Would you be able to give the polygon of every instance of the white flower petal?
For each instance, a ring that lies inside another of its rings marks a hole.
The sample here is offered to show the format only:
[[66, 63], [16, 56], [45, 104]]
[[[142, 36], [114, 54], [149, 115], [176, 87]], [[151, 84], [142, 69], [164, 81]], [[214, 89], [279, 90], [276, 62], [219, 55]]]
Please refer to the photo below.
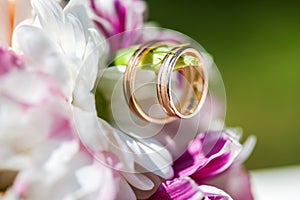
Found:
[[171, 167], [172, 159], [170, 159], [171, 157], [170, 153], [166, 150], [160, 145], [156, 145], [158, 142], [154, 140], [150, 139], [146, 140], [135, 140], [125, 134], [119, 133], [120, 138], [127, 144], [128, 148], [132, 151], [134, 158], [135, 162], [146, 169], [150, 172], [152, 172], [164, 178], [171, 178], [173, 175], [173, 171]]
[[77, 131], [80, 138], [83, 142], [84, 144], [88, 144], [88, 146], [87, 147], [95, 152], [102, 151], [106, 149], [107, 149], [107, 142], [105, 139], [104, 135], [105, 129], [98, 123], [97, 118], [94, 113], [93, 113], [79, 109], [81, 108], [74, 107], [73, 111], [74, 115], [74, 118], [75, 122]]
[[[28, 63], [35, 67], [37, 69], [51, 75], [56, 79], [63, 89], [64, 93], [68, 96], [70, 95], [71, 86], [72, 64], [66, 61], [58, 51], [58, 49], [46, 36], [41, 29], [26, 25], [24, 25], [17, 28], [16, 30], [16, 34], [18, 38], [18, 41], [23, 52], [28, 60]], [[69, 68], [66, 67], [69, 66]]]
[[[67, 14], [65, 18], [65, 22], [62, 29], [60, 38], [60, 43], [63, 50], [65, 54], [72, 58], [76, 61], [74, 58], [81, 60], [83, 59], [86, 43], [83, 26], [82, 25], [80, 21], [76, 17], [71, 14]], [[74, 50], [74, 46], [76, 47]]]
[[56, 34], [61, 32], [60, 27], [62, 27], [64, 19], [64, 17], [62, 9], [57, 2], [56, 2], [52, 0], [31, 0], [31, 3], [33, 8], [35, 12], [38, 16], [39, 17], [39, 21], [43, 28], [50, 36], [53, 41], [59, 42], [59, 34]]
[[243, 144], [243, 146], [242, 150], [238, 156], [236, 162], [236, 164], [240, 164], [245, 162], [249, 157], [250, 155], [253, 151], [256, 144], [257, 139], [254, 135], [250, 135]]
[[21, 102], [28, 105], [41, 103], [44, 99], [48, 97], [51, 90], [51, 81], [48, 81], [46, 77], [39, 76], [38, 74], [27, 71], [15, 71], [7, 76], [1, 77], [0, 84], [0, 93], [9, 97], [18, 102]]
[[[26, 152], [32, 147], [34, 147], [41, 142], [47, 138], [50, 131], [51, 124], [52, 120], [51, 121], [52, 116], [48, 115], [47, 105], [46, 104], [42, 107], [35, 108], [24, 111], [21, 105], [8, 99], [2, 98], [0, 97], [1, 102], [0, 109], [0, 120], [1, 124], [0, 129], [0, 144], [5, 147], [7, 145], [12, 148], [16, 151], [22, 151]], [[36, 123], [37, 120], [40, 123]], [[28, 138], [32, 138], [29, 141]]]
[[87, 12], [85, 8], [85, 3], [89, 3], [87, 1], [77, 0], [75, 1], [73, 0], [68, 3], [69, 4], [65, 7], [64, 11], [65, 13], [69, 13], [73, 15], [80, 20], [81, 23], [83, 27], [83, 30], [86, 31], [85, 33], [87, 33], [87, 32], [89, 28], [93, 28], [94, 26], [92, 22], [88, 16], [86, 12]]
[[154, 183], [146, 176], [142, 174], [135, 173], [129, 173], [123, 172], [122, 174], [130, 184], [137, 188], [141, 189], [142, 190], [150, 190], [154, 187]]
[[119, 186], [120, 186], [118, 194], [116, 198], [116, 199], [121, 200], [135, 200], [136, 198], [136, 197], [132, 189], [129, 185], [126, 180], [121, 178], [120, 181]]
[[116, 196], [119, 189], [118, 185], [120, 177], [116, 175], [113, 171], [100, 163], [95, 162], [92, 156], [85, 151], [81, 150], [78, 142], [74, 140], [69, 141], [51, 141], [49, 142], [39, 149], [39, 156], [34, 158], [34, 166], [19, 173], [14, 184], [11, 192], [16, 194], [16, 196], [20, 198], [25, 197], [29, 199], [36, 200], [43, 199], [48, 200], [79, 200], [84, 199], [88, 200], [101, 199], [106, 199], [111, 200], [116, 199]]

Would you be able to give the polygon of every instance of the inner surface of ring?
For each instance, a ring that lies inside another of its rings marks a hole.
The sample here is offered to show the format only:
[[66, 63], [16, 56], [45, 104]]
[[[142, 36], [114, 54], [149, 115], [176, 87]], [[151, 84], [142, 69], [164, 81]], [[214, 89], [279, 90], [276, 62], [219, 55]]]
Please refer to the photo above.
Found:
[[[201, 56], [199, 52], [193, 48], [189, 46], [182, 46], [173, 48], [169, 54], [164, 58], [163, 62], [158, 74], [158, 80], [157, 91], [159, 100], [165, 112], [169, 115], [177, 116], [179, 118], [189, 118], [193, 116], [198, 113], [202, 105], [206, 95], [207, 91], [207, 77], [205, 74], [204, 68], [201, 65]], [[178, 78], [173, 78], [172, 73], [178, 73], [182, 76], [179, 76], [180, 82], [181, 82], [180, 86], [183, 91], [179, 98], [175, 95], [177, 94], [172, 91], [176, 91], [176, 87], [174, 87], [174, 79], [178, 82]], [[191, 59], [194, 61], [182, 66], [178, 69], [178, 63], [183, 56], [185, 60], [186, 59]]]
[[[186, 66], [177, 70], [182, 74], [181, 78], [184, 79], [180, 82], [184, 83], [183, 88], [183, 92], [179, 101], [175, 106], [178, 111], [179, 112], [183, 115], [185, 116], [189, 116], [194, 113], [197, 109], [203, 96], [205, 85], [205, 81], [204, 73], [201, 67], [201, 61], [198, 57], [196, 65], [190, 66]], [[187, 52], [186, 55], [196, 56], [192, 52]], [[170, 97], [172, 99], [174, 99], [174, 94], [173, 96], [171, 92]]]

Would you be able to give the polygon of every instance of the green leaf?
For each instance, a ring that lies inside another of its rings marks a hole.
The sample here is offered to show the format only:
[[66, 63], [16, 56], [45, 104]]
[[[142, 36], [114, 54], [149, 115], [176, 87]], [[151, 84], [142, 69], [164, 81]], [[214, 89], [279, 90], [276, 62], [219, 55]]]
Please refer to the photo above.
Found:
[[[176, 46], [169, 47], [163, 46], [162, 47], [158, 47], [148, 52], [143, 58], [141, 62], [138, 67], [141, 69], [154, 71], [157, 74], [159, 70], [160, 65], [163, 61], [164, 57]], [[126, 66], [128, 63], [131, 57], [138, 48], [137, 44], [128, 48], [122, 49], [117, 51], [113, 57], [114, 62], [110, 65], [113, 66], [119, 66], [121, 65]], [[179, 57], [174, 67], [174, 71], [175, 71], [188, 66], [196, 66], [198, 61], [199, 60], [195, 57], [188, 55], [181, 55], [183, 56]], [[189, 44], [187, 44], [181, 44], [177, 46], [185, 46]]]
[[95, 94], [96, 108], [98, 117], [102, 118], [103, 119], [108, 122], [109, 122], [110, 118], [110, 112], [109, 107], [110, 107], [109, 103], [100, 89], [96, 89]]

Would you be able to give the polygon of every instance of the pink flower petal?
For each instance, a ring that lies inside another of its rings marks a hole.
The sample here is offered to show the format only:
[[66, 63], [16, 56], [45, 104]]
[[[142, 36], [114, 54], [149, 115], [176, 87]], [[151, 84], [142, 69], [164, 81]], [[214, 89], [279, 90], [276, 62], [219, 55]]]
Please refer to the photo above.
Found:
[[180, 179], [173, 179], [175, 180], [167, 181], [163, 182], [155, 194], [150, 197], [149, 200], [155, 200], [162, 199], [166, 200], [170, 199], [175, 200], [189, 199], [193, 197], [197, 192], [197, 191], [188, 180]]
[[23, 60], [12, 52], [2, 47], [0, 47], [0, 76], [5, 74], [7, 73], [13, 69], [19, 69], [24, 68], [24, 64]]
[[142, 31], [135, 32], [138, 29], [144, 27], [145, 14], [146, 10], [146, 5], [144, 1], [136, 0], [114, 0], [110, 1], [96, 0], [90, 0], [91, 10], [94, 12], [95, 16], [94, 18], [95, 24], [99, 31], [104, 34], [106, 38], [114, 38], [109, 40], [111, 47], [111, 52], [121, 48], [125, 48], [137, 43], [141, 39]]
[[176, 161], [175, 161], [173, 166], [177, 177], [186, 176], [190, 176], [196, 180], [202, 180], [218, 174], [228, 169], [238, 155], [241, 151], [242, 147], [237, 140], [225, 131], [220, 133], [214, 132], [203, 133], [198, 136], [192, 141], [188, 147], [187, 151]]
[[223, 200], [227, 200], [232, 199], [230, 196], [221, 190], [211, 186], [202, 185], [198, 185], [192, 180], [188, 178], [183, 178], [179, 179], [174, 179], [170, 181], [167, 181], [163, 182], [155, 194], [150, 197], [150, 200], [158, 200], [162, 199], [167, 200], [176, 200], [197, 199], [206, 199]]

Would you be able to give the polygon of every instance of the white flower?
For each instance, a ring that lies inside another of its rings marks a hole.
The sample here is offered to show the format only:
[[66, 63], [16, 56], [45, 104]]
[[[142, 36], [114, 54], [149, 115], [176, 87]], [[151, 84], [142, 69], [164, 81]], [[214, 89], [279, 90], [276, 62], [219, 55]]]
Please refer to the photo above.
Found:
[[76, 140], [64, 141], [66, 142], [58, 141], [54, 142], [51, 146], [47, 144], [47, 148], [41, 148], [39, 154], [48, 155], [48, 152], [52, 152], [46, 160], [43, 156], [39, 161], [41, 162], [20, 173], [16, 179], [12, 191], [19, 197], [33, 199], [61, 199], [65, 200], [82, 199], [115, 199], [119, 190], [118, 185], [120, 178], [110, 169], [95, 161], [91, 155], [82, 149], [81, 150], [79, 144]]
[[[87, 34], [86, 38], [83, 32], [73, 30], [69, 31], [81, 38], [88, 39], [85, 44], [83, 51], [75, 55], [68, 51], [69, 55], [61, 51], [67, 46], [55, 42], [47, 35], [43, 29], [26, 25], [20, 25], [15, 32], [18, 46], [24, 55], [20, 56], [19, 60], [25, 59], [25, 64], [19, 65], [13, 58], [4, 63], [3, 56], [9, 57], [12, 52], [1, 52], [0, 72], [0, 122], [1, 126], [0, 141], [0, 170], [12, 170], [18, 173], [12, 188], [4, 198], [14, 198], [45, 199], [45, 193], [49, 193], [49, 199], [94, 199], [101, 196], [110, 199], [115, 199], [117, 195], [117, 190], [121, 190], [118, 183], [119, 179], [112, 170], [100, 164], [82, 147], [74, 132], [71, 108], [72, 90], [76, 81], [76, 74], [83, 65], [97, 70], [90, 72], [94, 78], [97, 74], [98, 53], [92, 58], [92, 62], [86, 62], [84, 53], [89, 54], [96, 45], [97, 34], [90, 30], [91, 34]], [[79, 20], [70, 15], [74, 23], [66, 23], [67, 25], [77, 27]], [[34, 1], [33, 4], [44, 4], [48, 1]], [[53, 189], [63, 185], [57, 193], [53, 193]], [[52, 11], [59, 6], [52, 2]], [[108, 186], [103, 183], [110, 183]]]
[[[110, 194], [109, 198], [126, 199], [134, 199], [135, 195], [128, 183], [141, 190], [153, 190], [155, 179], [152, 175], [132, 174], [141, 168], [145, 171], [154, 173], [164, 178], [172, 177], [172, 169], [170, 165], [172, 161], [170, 153], [156, 140], [139, 140], [115, 129], [97, 116], [95, 105], [95, 98], [92, 91], [97, 77], [99, 57], [105, 53], [105, 43], [102, 38], [93, 28], [82, 6], [72, 3], [63, 10], [59, 6], [56, 2], [47, 0], [33, 0], [32, 6], [37, 17], [32, 25], [19, 25], [14, 32], [15, 50], [23, 56], [26, 62], [25, 72], [13, 72], [17, 75], [10, 74], [7, 79], [11, 79], [8, 84], [3, 84], [1, 88], [22, 99], [21, 105], [19, 101], [13, 102], [4, 95], [1, 101], [4, 109], [0, 111], [1, 115], [6, 115], [6, 108], [16, 109], [15, 113], [10, 122], [3, 122], [8, 128], [3, 131], [3, 141], [7, 146], [1, 148], [2, 158], [7, 159], [10, 154], [12, 161], [5, 164], [14, 163], [5, 167], [15, 170], [20, 170], [13, 187], [8, 194], [33, 199], [41, 199], [45, 193], [49, 193], [49, 199], [94, 199], [98, 196]], [[95, 144], [89, 149], [95, 153], [97, 160], [91, 158], [86, 150], [82, 152], [79, 143], [74, 141], [74, 133], [79, 134], [84, 143]], [[42, 101], [30, 109], [33, 113], [22, 112], [22, 100], [31, 99], [37, 96]], [[11, 144], [5, 141], [10, 139], [6, 135], [12, 123], [17, 134], [15, 138], [11, 139]], [[92, 185], [84, 179], [85, 176], [98, 178], [109, 183], [109, 188], [101, 182], [94, 181]], [[52, 194], [60, 184], [71, 186], [61, 188], [57, 194]], [[19, 124], [15, 124], [17, 114], [22, 119]], [[123, 172], [119, 173], [108, 168], [103, 164]], [[100, 165], [99, 161], [103, 162], [100, 171], [96, 166]], [[58, 159], [63, 153], [67, 159]], [[46, 85], [54, 83], [55, 89]], [[53, 125], [62, 125], [62, 129]], [[115, 162], [110, 162], [115, 155]], [[28, 74], [21, 77], [20, 73]], [[31, 76], [37, 76], [32, 81]], [[21, 161], [26, 164], [17, 164]], [[62, 135], [69, 136], [64, 139]], [[46, 86], [42, 87], [45, 80]], [[19, 80], [24, 81], [23, 85]]]
[[72, 8], [66, 8], [64, 12], [61, 7], [54, 1], [34, 0], [32, 4], [33, 9], [38, 16], [35, 21], [35, 26], [19, 26], [16, 31], [16, 39], [21, 50], [24, 54], [28, 62], [37, 70], [39, 70], [51, 75], [60, 83], [65, 95], [70, 103], [72, 100], [72, 93], [74, 89], [79, 71], [84, 67], [86, 81], [83, 84], [90, 84], [89, 87], [93, 84], [93, 80], [95, 80], [97, 75], [97, 66], [100, 55], [101, 52], [97, 51], [96, 47], [99, 47], [100, 42], [103, 41], [102, 37], [91, 27], [93, 27], [86, 15], [83, 7], [74, 5]]
[[[71, 110], [54, 79], [47, 74], [30, 70], [26, 64], [18, 64], [20, 62], [15, 62], [17, 58], [16, 56], [4, 63], [2, 58], [14, 53], [7, 51], [1, 51], [1, 61], [0, 68], [10, 65], [11, 67], [4, 73], [0, 74], [0, 125], [1, 123], [0, 132], [0, 171], [13, 171], [18, 174], [17, 180], [37, 165], [48, 158], [52, 151], [56, 148], [58, 143], [62, 144], [73, 140], [71, 125], [72, 121], [70, 120]], [[20, 196], [23, 195], [18, 191], [14, 191], [9, 194]], [[23, 192], [27, 194], [28, 191], [24, 188]], [[14, 187], [19, 184], [15, 181]], [[45, 177], [40, 176], [41, 180]], [[90, 156], [86, 155], [87, 159]], [[11, 180], [7, 180], [9, 183]]]

